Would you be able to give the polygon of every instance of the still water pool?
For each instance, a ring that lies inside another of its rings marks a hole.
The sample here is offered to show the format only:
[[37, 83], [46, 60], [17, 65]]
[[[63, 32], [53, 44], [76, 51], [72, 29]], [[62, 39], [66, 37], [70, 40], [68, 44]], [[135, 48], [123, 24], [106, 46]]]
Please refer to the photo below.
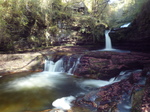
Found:
[[0, 111], [3, 112], [21, 112], [29, 110], [31, 111], [38, 110], [38, 111], [52, 108], [52, 102], [59, 98], [63, 97], [72, 96], [76, 97], [77, 96], [80, 94], [86, 92], [79, 86], [78, 86], [77, 82], [80, 82], [80, 80], [72, 77], [73, 76], [66, 75], [65, 73], [49, 72], [39, 72], [41, 73], [30, 74], [28, 73], [16, 74], [9, 76], [4, 76], [0, 78]]

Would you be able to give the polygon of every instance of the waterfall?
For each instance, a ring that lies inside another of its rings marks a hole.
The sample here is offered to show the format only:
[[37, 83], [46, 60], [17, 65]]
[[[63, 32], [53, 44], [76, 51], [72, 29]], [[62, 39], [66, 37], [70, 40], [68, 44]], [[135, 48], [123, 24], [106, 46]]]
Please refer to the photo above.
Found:
[[105, 33], [105, 50], [112, 50], [112, 45], [111, 40], [109, 34], [110, 30], [106, 30]]
[[80, 56], [76, 58], [72, 57], [69, 57], [69, 59], [70, 60], [66, 61], [66, 65], [63, 58], [59, 59], [58, 61], [54, 62], [51, 60], [45, 60], [44, 71], [53, 72], [65, 72], [69, 74], [70, 75], [72, 75], [77, 68], [78, 66], [79, 63], [80, 65], [80, 60], [81, 56]]
[[100, 51], [110, 51], [117, 52], [126, 53], [130, 53], [130, 51], [122, 50], [112, 48], [112, 44], [111, 39], [109, 35], [109, 34], [111, 30], [105, 30], [105, 48], [103, 49], [97, 50]]
[[105, 30], [105, 48], [97, 51], [115, 51], [117, 49], [113, 49], [112, 46], [111, 40], [109, 34], [109, 32], [112, 30]]
[[49, 60], [45, 60], [45, 62], [44, 71], [55, 72], [64, 72], [63, 61], [63, 59], [59, 59], [58, 61], [54, 63], [53, 61]]
[[120, 27], [120, 28], [124, 28], [128, 27], [131, 23], [127, 23], [121, 26]]
[[[72, 67], [71, 66], [67, 73], [70, 74], [74, 73], [80, 63], [81, 56], [79, 56], [76, 60], [75, 62], [74, 60]], [[70, 65], [71, 65], [70, 62], [71, 56], [68, 63]]]
[[72, 73], [74, 70], [76, 63], [74, 62], [73, 66], [69, 69], [68, 74], [72, 74]]

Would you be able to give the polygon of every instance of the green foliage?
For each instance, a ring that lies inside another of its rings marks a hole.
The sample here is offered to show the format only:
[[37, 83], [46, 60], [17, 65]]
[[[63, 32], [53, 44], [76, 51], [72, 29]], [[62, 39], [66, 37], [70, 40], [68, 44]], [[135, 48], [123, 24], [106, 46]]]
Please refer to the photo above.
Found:
[[[4, 44], [5, 42], [6, 46], [7, 46], [8, 43], [8, 47], [14, 47], [9, 44], [13, 45], [13, 43], [18, 41], [20, 43], [23, 39], [24, 43], [30, 44], [30, 42], [28, 38], [29, 37], [35, 36], [36, 38], [36, 40], [43, 40], [44, 34], [45, 29], [48, 29], [49, 33], [53, 33], [50, 35], [56, 36], [58, 30], [57, 26], [59, 21], [64, 24], [69, 23], [71, 16], [71, 12], [65, 8], [66, 6], [66, 4], [61, 3], [61, 0], [0, 0], [0, 45]], [[10, 50], [5, 47], [6, 49], [4, 50]], [[26, 45], [29, 46], [31, 45]]]
[[[4, 0], [0, 0], [0, 39], [0, 45], [5, 45], [5, 48], [0, 48], [1, 49], [7, 50], [11, 50], [14, 49], [14, 45], [15, 41], [22, 41], [22, 39], [25, 41], [29, 40], [27, 38], [28, 36], [34, 35], [38, 36], [38, 32], [39, 32], [47, 26], [45, 25], [50, 23], [48, 22], [52, 18], [49, 18], [48, 14], [51, 15], [51, 12], [49, 11], [48, 7], [46, 8], [40, 5], [42, 1], [42, 0]], [[48, 6], [52, 6], [51, 5], [46, 3], [42, 5]]]
[[100, 39], [100, 36], [103, 35], [105, 27], [106, 26], [101, 23], [99, 23], [99, 22], [96, 18], [89, 16], [85, 16], [81, 18], [80, 18], [79, 22], [81, 25], [81, 27], [80, 32], [86, 34], [84, 33], [91, 35], [89, 34], [93, 35], [90, 37], [92, 37], [94, 42]]
[[56, 26], [51, 26], [53, 27], [49, 27], [49, 28], [51, 35], [55, 36], [58, 32], [58, 27]]
[[105, 14], [106, 12], [104, 20], [109, 26], [110, 27], [112, 28], [119, 27], [124, 24], [127, 23], [132, 22], [134, 19], [138, 14], [139, 12], [140, 14], [141, 8], [143, 5], [147, 0], [121, 0], [119, 3], [119, 1], [113, 4], [108, 5], [105, 11], [104, 10]]
[[[46, 40], [52, 41], [53, 40], [57, 40], [57, 36], [59, 31], [63, 29], [71, 31], [73, 27], [79, 27], [78, 33], [92, 37], [94, 42], [99, 40], [107, 26], [112, 27], [116, 27], [124, 23], [132, 21], [139, 11], [142, 5], [146, 0], [121, 0], [116, 3], [112, 4], [108, 4], [108, 0], [72, 0], [64, 2], [66, 0], [0, 0], [0, 50], [12, 50], [18, 48], [16, 43], [22, 43], [23, 46], [31, 47], [35, 41], [35, 43], [38, 43], [34, 46], [42, 46], [47, 44]], [[85, 5], [83, 12], [75, 11], [74, 8], [80, 8], [79, 3], [84, 1]], [[45, 30], [47, 30], [52, 37], [45, 37]], [[122, 5], [119, 4], [124, 4], [123, 8], [118, 8]], [[61, 27], [59, 27], [59, 23], [61, 23]], [[31, 39], [32, 36], [35, 39]], [[25, 45], [23, 43], [27, 43]], [[88, 7], [88, 10], [86, 6]]]

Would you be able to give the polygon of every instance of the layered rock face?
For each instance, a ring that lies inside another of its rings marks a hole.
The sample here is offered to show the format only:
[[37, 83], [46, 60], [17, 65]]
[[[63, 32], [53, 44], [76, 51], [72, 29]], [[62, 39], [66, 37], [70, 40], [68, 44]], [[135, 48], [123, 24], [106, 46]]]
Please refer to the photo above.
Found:
[[145, 70], [142, 72], [148, 72], [146, 71], [150, 70], [150, 64], [149, 66], [150, 60], [150, 56], [149, 54], [133, 52], [129, 53], [110, 52], [104, 52], [96, 51], [94, 52], [88, 52], [83, 55], [82, 56], [78, 65], [78, 67], [74, 73], [75, 75], [80, 76], [86, 77], [88, 78], [103, 79], [107, 80], [113, 77], [118, 75], [121, 71], [126, 70], [132, 70], [141, 69]]

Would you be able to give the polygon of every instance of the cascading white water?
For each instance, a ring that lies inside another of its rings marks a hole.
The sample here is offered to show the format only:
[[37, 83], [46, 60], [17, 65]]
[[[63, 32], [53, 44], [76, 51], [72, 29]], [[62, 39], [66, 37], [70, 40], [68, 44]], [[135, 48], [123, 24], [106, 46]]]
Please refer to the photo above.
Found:
[[[65, 65], [63, 65], [64, 61], [63, 63], [63, 59], [60, 59], [54, 63], [53, 61], [49, 60], [45, 60], [44, 71], [51, 72], [65, 72], [65, 68]], [[76, 70], [78, 65], [80, 62], [80, 60], [81, 56], [79, 56], [73, 63], [72, 68], [71, 66], [70, 62], [71, 63], [70, 59], [71, 61], [71, 56], [67, 64], [67, 66], [69, 66], [70, 67], [68, 71], [66, 71], [67, 74], [68, 72], [68, 75], [73, 75], [74, 71]]]
[[[82, 57], [80, 56], [77, 58], [77, 60], [73, 63], [72, 67], [70, 67], [69, 71], [67, 73], [72, 75], [72, 73], [74, 73], [75, 70], [75, 71], [80, 63], [80, 58]], [[70, 63], [70, 62], [69, 62]], [[69, 65], [70, 65], [70, 64]]]
[[129, 76], [133, 73], [137, 72], [141, 72], [141, 70], [137, 70], [131, 71], [132, 70], [128, 70], [120, 72], [120, 74], [116, 77], [114, 77], [107, 81], [106, 80], [102, 80], [90, 79], [85, 80], [80, 83], [80, 85], [83, 89], [92, 88], [96, 88], [101, 87], [112, 84], [118, 82], [119, 82], [125, 79], [129, 78]]
[[58, 61], [54, 63], [53, 61], [49, 60], [45, 60], [45, 62], [44, 71], [55, 72], [64, 72], [63, 64], [63, 60], [61, 59], [58, 60]]
[[97, 51], [108, 51], [119, 52], [126, 53], [130, 53], [130, 51], [122, 50], [112, 48], [112, 44], [111, 39], [109, 35], [109, 34], [111, 30], [105, 30], [105, 48]]
[[112, 45], [111, 40], [109, 34], [109, 32], [112, 30], [106, 30], [105, 33], [105, 50], [112, 50]]
[[105, 30], [105, 48], [97, 51], [115, 51], [117, 50], [112, 48], [112, 44], [109, 34], [111, 30]]
[[70, 69], [68, 70], [68, 74], [70, 74], [71, 75], [74, 67], [75, 65], [75, 61], [72, 66], [71, 68], [70, 65], [71, 67], [71, 58], [73, 57], [69, 57], [69, 62], [68, 60], [67, 66], [70, 67]]
[[124, 28], [128, 27], [131, 23], [127, 23], [121, 26], [120, 27], [120, 28]]
[[[0, 88], [1, 88], [0, 95], [1, 98], [5, 98], [4, 102], [7, 109], [10, 108], [9, 111], [4, 111], [2, 110], [5, 110], [5, 108], [0, 109], [3, 111], [4, 112], [10, 112], [14, 111], [15, 112], [19, 112], [25, 109], [26, 108], [31, 108], [28, 106], [26, 107], [26, 105], [30, 104], [33, 108], [35, 105], [36, 109], [42, 110], [41, 109], [40, 107], [49, 105], [51, 101], [53, 107], [65, 110], [66, 110], [70, 109], [72, 105], [71, 102], [77, 97], [79, 93], [83, 94], [94, 89], [108, 85], [118, 82], [129, 77], [132, 73], [137, 71], [122, 71], [118, 77], [114, 77], [108, 81], [101, 80], [87, 79], [79, 79], [66, 75], [66, 73], [59, 73], [61, 72], [65, 72], [64, 69], [63, 65], [64, 65], [63, 59], [59, 59], [59, 60], [54, 63], [54, 62], [49, 60], [45, 60], [45, 65], [44, 72], [41, 72], [34, 74], [26, 76], [23, 76], [19, 78], [13, 79], [8, 82], [6, 78], [6, 83], [2, 82], [1, 81]], [[120, 112], [122, 112], [126, 109], [126, 112], [130, 112], [130, 97], [127, 97], [122, 103], [118, 104], [118, 109], [119, 107]], [[70, 71], [74, 71], [77, 67], [80, 62], [81, 55], [79, 58], [75, 58], [74, 60], [69, 59], [71, 60], [67, 63], [68, 66], [72, 66]], [[13, 102], [18, 102], [18, 99], [21, 99], [18, 105], [19, 105], [21, 110], [19, 111], [15, 111], [13, 109], [16, 109], [16, 104]], [[12, 102], [11, 102], [7, 99], [11, 99]], [[143, 83], [141, 80], [139, 84]], [[35, 104], [34, 102], [40, 102]], [[11, 108], [13, 104], [14, 108]], [[139, 70], [139, 72], [143, 72], [141, 71]], [[14, 95], [13, 97], [12, 99], [12, 95]], [[38, 99], [35, 98], [40, 98]]]
[[73, 66], [69, 69], [68, 74], [72, 74], [72, 73], [74, 70], [76, 63], [74, 62]]

